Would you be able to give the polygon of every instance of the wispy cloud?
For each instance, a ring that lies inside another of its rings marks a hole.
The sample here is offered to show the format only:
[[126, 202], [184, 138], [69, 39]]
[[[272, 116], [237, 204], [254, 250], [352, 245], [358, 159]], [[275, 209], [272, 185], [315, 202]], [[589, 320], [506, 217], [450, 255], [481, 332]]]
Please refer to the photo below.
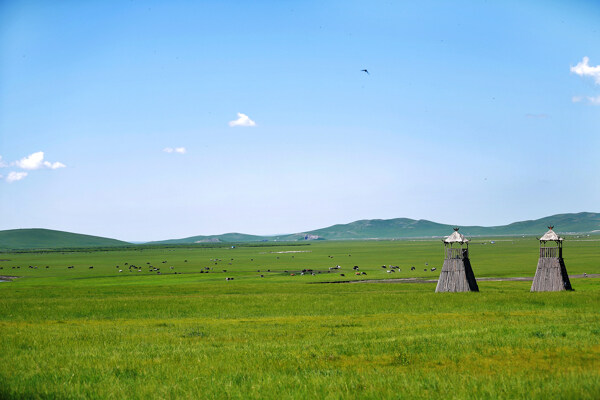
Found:
[[600, 105], [600, 94], [599, 96], [593, 97], [587, 97], [588, 102], [593, 105]]
[[599, 104], [600, 106], [600, 96], [574, 96], [573, 95], [572, 100], [573, 103], [586, 102], [589, 104], [598, 106]]
[[26, 172], [19, 172], [11, 171], [6, 178], [7, 183], [12, 183], [23, 179], [29, 174]]
[[238, 119], [229, 122], [229, 126], [232, 127], [238, 126], [247, 127], [251, 127], [256, 126], [256, 125], [255, 121], [251, 120], [248, 116], [242, 113], [237, 113]]
[[44, 161], [44, 152], [40, 152], [32, 153], [32, 154], [19, 160], [13, 163], [18, 167], [27, 170], [34, 170], [42, 168], [57, 169], [66, 167], [63, 163], [59, 162], [54, 162]]
[[187, 151], [185, 147], [177, 147], [175, 148], [167, 147], [162, 150], [167, 153], [172, 153], [185, 154]]
[[0, 168], [7, 167], [8, 165], [8, 164], [4, 162], [1, 155], [0, 156]]
[[600, 84], [600, 65], [592, 66], [589, 65], [589, 59], [587, 56], [583, 58], [583, 60], [573, 67], [569, 68], [571, 72], [583, 77], [589, 77], [593, 78], [596, 84]]
[[51, 169], [65, 168], [67, 166], [62, 163], [60, 162], [53, 162], [53, 163], [46, 161], [44, 161], [44, 166]]

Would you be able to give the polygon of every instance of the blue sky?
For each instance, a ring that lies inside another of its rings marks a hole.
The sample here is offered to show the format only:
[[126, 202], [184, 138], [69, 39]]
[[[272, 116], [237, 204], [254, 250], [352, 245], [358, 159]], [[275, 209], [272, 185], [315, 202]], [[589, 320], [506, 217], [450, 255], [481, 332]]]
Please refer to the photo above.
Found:
[[232, 232], [267, 234], [298, 232], [361, 219], [406, 217], [462, 225], [497, 225], [564, 212], [597, 211], [600, 203], [600, 5], [593, 1], [461, 1], [379, 2], [91, 1], [4, 1], [0, 7], [0, 229], [42, 227], [140, 241]]

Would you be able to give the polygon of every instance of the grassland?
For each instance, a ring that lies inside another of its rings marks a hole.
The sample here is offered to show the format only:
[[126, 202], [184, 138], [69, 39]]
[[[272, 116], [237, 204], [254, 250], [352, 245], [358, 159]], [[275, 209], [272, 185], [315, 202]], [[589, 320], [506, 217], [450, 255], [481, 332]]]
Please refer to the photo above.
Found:
[[[479, 282], [480, 293], [435, 294], [435, 283], [417, 284], [310, 284], [320, 282], [391, 278], [382, 265], [398, 265], [402, 270], [392, 276], [436, 279], [443, 259], [440, 241], [385, 241], [377, 242], [321, 242], [303, 246], [145, 248], [103, 251], [0, 253], [0, 274], [23, 277], [0, 285], [0, 398], [409, 398], [534, 398], [597, 399], [600, 395], [600, 278], [573, 279], [574, 293], [529, 293], [530, 282]], [[476, 277], [533, 276], [537, 260], [537, 242], [532, 239], [495, 239], [495, 245], [484, 239], [471, 244], [471, 259]], [[566, 241], [565, 261], [570, 274], [600, 273], [600, 241]], [[352, 275], [354, 264], [368, 275]], [[312, 269], [321, 273], [298, 275], [302, 269]], [[337, 273], [326, 272], [336, 264], [342, 267]]]

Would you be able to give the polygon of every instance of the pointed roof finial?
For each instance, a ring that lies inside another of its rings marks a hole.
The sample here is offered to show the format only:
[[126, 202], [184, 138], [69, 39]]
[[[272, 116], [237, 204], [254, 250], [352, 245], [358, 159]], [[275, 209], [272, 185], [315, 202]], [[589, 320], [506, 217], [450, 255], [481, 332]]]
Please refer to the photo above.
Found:
[[459, 227], [454, 227], [454, 229], [453, 227], [454, 231], [458, 231], [459, 229]]
[[551, 230], [555, 227], [552, 225], [547, 227], [550, 229]]

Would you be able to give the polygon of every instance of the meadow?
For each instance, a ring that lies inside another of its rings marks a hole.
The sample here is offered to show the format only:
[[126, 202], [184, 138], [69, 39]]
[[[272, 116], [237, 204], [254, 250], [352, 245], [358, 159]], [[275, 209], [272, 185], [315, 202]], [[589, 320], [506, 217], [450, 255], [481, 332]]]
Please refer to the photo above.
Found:
[[[0, 286], [0, 398], [326, 398], [387, 398], [480, 399], [484, 398], [593, 399], [600, 398], [600, 278], [572, 279], [573, 292], [529, 293], [531, 282], [479, 281], [480, 293], [434, 293], [436, 283], [332, 283], [337, 282], [400, 278], [437, 279], [443, 260], [443, 248], [439, 240], [393, 241], [311, 242], [304, 245], [162, 246], [35, 252], [0, 252], [0, 275], [21, 277]], [[469, 248], [475, 277], [532, 277], [536, 270], [538, 242], [533, 238], [475, 239]], [[600, 274], [600, 238], [568, 238], [563, 249], [569, 274]], [[387, 273], [389, 264], [400, 267], [400, 272]], [[354, 275], [354, 265], [367, 275]], [[300, 273], [311, 268], [315, 274]]]

